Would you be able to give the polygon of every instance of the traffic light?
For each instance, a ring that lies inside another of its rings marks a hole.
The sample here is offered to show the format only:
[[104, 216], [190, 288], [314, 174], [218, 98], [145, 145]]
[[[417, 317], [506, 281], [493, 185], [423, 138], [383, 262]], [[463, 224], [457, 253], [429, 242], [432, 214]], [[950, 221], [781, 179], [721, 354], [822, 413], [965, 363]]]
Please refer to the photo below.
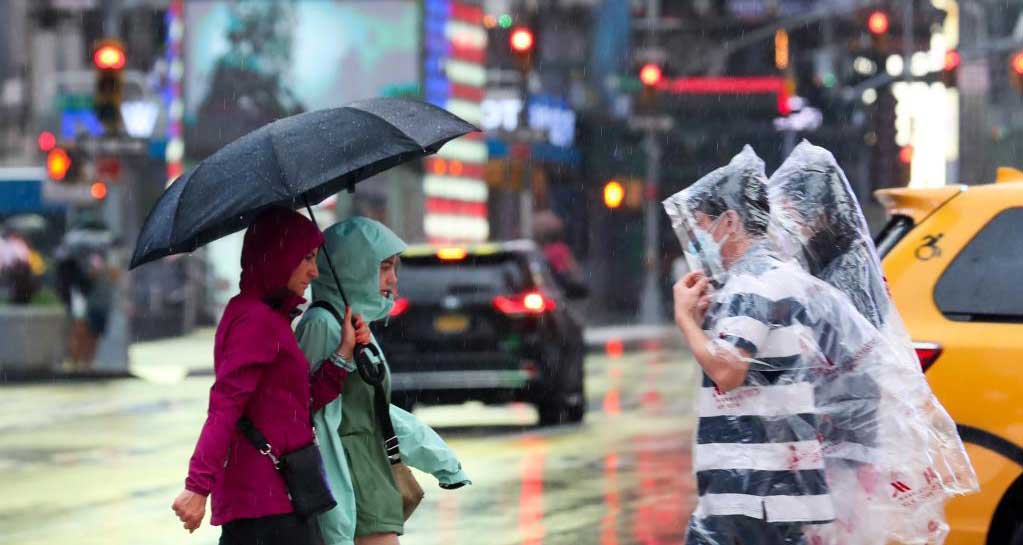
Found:
[[82, 161], [77, 151], [71, 148], [54, 147], [47, 153], [46, 160], [46, 170], [50, 179], [55, 181], [69, 183], [77, 182], [82, 166]]
[[108, 193], [108, 188], [106, 183], [102, 181], [96, 181], [91, 185], [90, 190], [90, 195], [93, 199], [98, 200], [104, 200]]
[[946, 51], [944, 64], [942, 72], [942, 81], [946, 87], [955, 87], [957, 84], [958, 76], [957, 78], [958, 68], [961, 63], [961, 56], [959, 52], [955, 50]]
[[121, 131], [122, 123], [120, 109], [123, 96], [123, 70], [126, 64], [126, 56], [123, 45], [120, 41], [113, 39], [106, 39], [97, 43], [93, 53], [93, 63], [96, 70], [96, 84], [93, 102], [95, 114], [109, 135], [117, 134]]
[[870, 11], [866, 17], [865, 22], [865, 28], [870, 36], [872, 47], [876, 52], [886, 52], [888, 49], [888, 34], [891, 24], [889, 15], [885, 10], [876, 9]]
[[54, 148], [47, 153], [46, 166], [47, 172], [50, 178], [55, 181], [63, 181], [71, 167], [72, 161], [67, 151], [62, 148]]
[[1012, 55], [1010, 59], [1010, 80], [1015, 89], [1021, 94], [1023, 94], [1023, 51], [1019, 51]]
[[778, 29], [775, 34], [775, 65], [777, 69], [783, 71], [789, 68], [790, 60], [790, 49], [789, 45], [790, 41], [789, 33], [783, 29]]
[[898, 156], [901, 163], [907, 165], [911, 164], [913, 159], [914, 153], [914, 149], [911, 145], [907, 145], [902, 147], [899, 152]]
[[38, 135], [37, 142], [40, 152], [47, 153], [53, 150], [56, 146], [56, 136], [52, 132], [44, 131]]
[[638, 114], [652, 114], [656, 112], [658, 89], [663, 81], [664, 77], [663, 69], [658, 63], [648, 62], [639, 67], [638, 72], [638, 77], [642, 85], [642, 91], [638, 99], [636, 106], [636, 110]]
[[867, 16], [867, 28], [870, 33], [875, 36], [881, 36], [888, 32], [890, 25], [890, 20], [888, 14], [881, 10], [874, 10]]
[[512, 29], [509, 35], [509, 45], [521, 71], [529, 71], [532, 67], [533, 59], [535, 48], [535, 37], [533, 32], [530, 28], [520, 26]]
[[660, 66], [654, 63], [647, 63], [640, 68], [639, 77], [645, 88], [651, 88], [655, 89], [661, 82], [663, 78], [663, 72]]
[[625, 190], [622, 184], [616, 180], [610, 180], [605, 185], [603, 191], [604, 205], [610, 209], [616, 209], [620, 207], [625, 197]]

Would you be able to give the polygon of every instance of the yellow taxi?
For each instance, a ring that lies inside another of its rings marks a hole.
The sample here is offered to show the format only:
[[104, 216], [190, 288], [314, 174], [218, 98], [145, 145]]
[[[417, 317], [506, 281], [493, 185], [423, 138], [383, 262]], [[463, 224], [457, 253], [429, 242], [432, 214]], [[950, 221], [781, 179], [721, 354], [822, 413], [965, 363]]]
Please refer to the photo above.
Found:
[[1023, 545], [1023, 171], [1002, 167], [994, 184], [970, 186], [960, 185], [921, 189], [903, 188], [880, 190], [875, 193], [891, 218], [876, 240], [891, 293], [911, 335], [931, 387], [956, 422], [977, 473], [981, 488], [980, 493], [953, 499], [946, 508], [951, 530], [947, 545]]

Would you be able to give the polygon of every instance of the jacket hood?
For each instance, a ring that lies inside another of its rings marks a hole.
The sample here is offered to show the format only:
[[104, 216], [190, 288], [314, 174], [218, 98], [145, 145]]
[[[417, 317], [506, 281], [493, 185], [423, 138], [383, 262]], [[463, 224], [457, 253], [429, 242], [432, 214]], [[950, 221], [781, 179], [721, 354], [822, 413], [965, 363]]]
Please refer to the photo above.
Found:
[[347, 296], [352, 305], [354, 314], [360, 314], [368, 321], [380, 320], [387, 316], [395, 303], [379, 293], [379, 269], [381, 261], [404, 251], [407, 247], [406, 243], [387, 227], [377, 221], [363, 217], [355, 217], [329, 227], [325, 232], [327, 252], [321, 253], [318, 258], [320, 276], [312, 282], [313, 301], [326, 301], [343, 313], [345, 306], [326, 258], [329, 254]]
[[261, 214], [247, 230], [244, 238], [241, 259], [241, 272], [240, 289], [243, 294], [262, 299], [276, 309], [288, 312], [303, 301], [301, 297], [290, 292], [286, 285], [292, 273], [304, 257], [323, 242], [324, 236], [311, 221], [295, 211], [284, 208], [271, 208]]

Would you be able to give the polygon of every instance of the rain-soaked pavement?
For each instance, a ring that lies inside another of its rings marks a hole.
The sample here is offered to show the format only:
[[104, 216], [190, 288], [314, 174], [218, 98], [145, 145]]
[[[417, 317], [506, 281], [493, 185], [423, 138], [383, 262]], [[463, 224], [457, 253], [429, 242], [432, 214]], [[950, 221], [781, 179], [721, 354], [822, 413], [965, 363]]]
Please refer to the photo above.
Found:
[[[407, 525], [402, 545], [539, 545], [543, 544], [656, 545], [681, 543], [686, 519], [693, 505], [694, 485], [690, 473], [690, 437], [693, 425], [692, 392], [696, 381], [693, 360], [683, 352], [651, 351], [618, 357], [592, 356], [587, 361], [588, 416], [584, 425], [534, 429], [535, 411], [524, 404], [490, 407], [474, 404], [416, 409], [419, 416], [436, 429], [458, 453], [475, 484], [457, 491], [442, 491], [431, 477], [419, 474], [428, 496]], [[182, 485], [188, 459], [204, 417], [210, 377], [197, 377], [174, 383], [156, 383], [139, 380], [0, 386], [0, 544], [214, 544], [220, 532], [206, 523], [192, 536], [183, 531], [169, 507]]]

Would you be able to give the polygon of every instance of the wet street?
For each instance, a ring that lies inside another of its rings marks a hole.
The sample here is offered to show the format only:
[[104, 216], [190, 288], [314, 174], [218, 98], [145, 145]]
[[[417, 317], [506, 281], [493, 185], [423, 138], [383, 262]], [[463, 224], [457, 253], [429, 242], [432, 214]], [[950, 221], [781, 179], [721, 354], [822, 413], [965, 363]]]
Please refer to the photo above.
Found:
[[[693, 502], [694, 487], [690, 472], [690, 437], [693, 425], [692, 391], [696, 381], [693, 360], [684, 352], [650, 351], [617, 357], [591, 356], [586, 363], [589, 410], [584, 425], [535, 429], [535, 410], [523, 404], [489, 407], [476, 404], [417, 408], [417, 415], [434, 427], [458, 453], [475, 484], [457, 491], [442, 491], [431, 477], [417, 474], [428, 495], [407, 526], [402, 544], [556, 545], [560, 544], [649, 545], [681, 543], [685, 523]], [[189, 457], [203, 420], [211, 377], [196, 377], [177, 382], [153, 382], [140, 380], [3, 386], [0, 393], [0, 544], [214, 544], [220, 533], [207, 522], [192, 536], [183, 531], [169, 507], [182, 485]]]

